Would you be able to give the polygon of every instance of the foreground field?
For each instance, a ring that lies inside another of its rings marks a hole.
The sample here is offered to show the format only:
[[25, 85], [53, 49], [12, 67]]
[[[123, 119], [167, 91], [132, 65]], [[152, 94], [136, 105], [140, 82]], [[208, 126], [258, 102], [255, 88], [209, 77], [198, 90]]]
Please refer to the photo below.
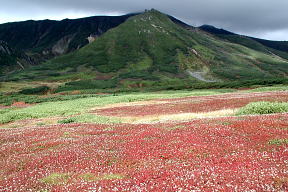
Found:
[[[246, 91], [237, 92], [204, 96], [192, 96], [197, 94], [187, 92], [172, 96], [154, 95], [144, 97], [140, 95], [136, 96], [120, 96], [116, 98], [118, 102], [108, 102], [108, 98], [87, 98], [69, 101], [24, 106], [20, 108], [3, 108], [1, 114], [7, 118], [18, 112], [22, 114], [18, 119], [13, 119], [3, 124], [0, 130], [0, 191], [155, 191], [288, 191], [288, 113], [237, 116], [238, 108], [242, 107], [249, 103], [258, 101], [281, 102], [288, 102], [288, 91], [262, 92], [258, 93]], [[39, 112], [39, 107], [51, 106], [50, 110], [57, 105], [61, 108], [44, 115], [46, 108]], [[86, 123], [96, 117], [97, 121], [102, 118], [102, 123]], [[33, 111], [43, 115], [33, 116]], [[47, 118], [51, 121], [49, 125]]]

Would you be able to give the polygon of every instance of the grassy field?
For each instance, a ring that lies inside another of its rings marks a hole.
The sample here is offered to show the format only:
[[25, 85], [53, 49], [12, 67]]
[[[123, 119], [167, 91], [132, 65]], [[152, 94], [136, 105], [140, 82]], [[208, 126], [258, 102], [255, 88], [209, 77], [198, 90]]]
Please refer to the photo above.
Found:
[[[0, 95], [0, 104], [7, 107], [0, 110], [1, 117], [0, 118], [0, 123], [4, 124], [20, 120], [44, 118], [61, 117], [59, 123], [86, 122], [103, 123], [120, 122], [119, 118], [105, 117], [98, 115], [92, 115], [88, 113], [94, 108], [99, 108], [106, 105], [121, 103], [131, 103], [150, 100], [161, 99], [168, 99], [195, 96], [199, 96], [220, 95], [224, 93], [240, 92], [235, 89], [208, 89], [206, 90], [191, 90], [165, 91], [140, 93], [125, 93], [97, 95], [98, 94], [86, 94], [66, 95], [49, 95], [45, 96], [37, 95], [26, 95], [20, 94], [4, 95]], [[248, 94], [256, 92], [279, 91], [283, 91], [287, 90], [287, 86], [264, 87], [240, 91]], [[21, 103], [29, 106], [21, 107]], [[20, 106], [16, 105], [20, 102]], [[8, 106], [12, 105], [12, 107]]]
[[[39, 98], [39, 96], [18, 96], [19, 101], [25, 101], [28, 103], [41, 103], [36, 105], [25, 108], [18, 108], [4, 109], [0, 110], [1, 115], [0, 119], [0, 123], [6, 123], [18, 120], [33, 118], [38, 118], [60, 116], [68, 116], [86, 112], [93, 107], [98, 107], [103, 106], [108, 104], [139, 101], [164, 98], [173, 98], [189, 96], [211, 95], [223, 93], [228, 92], [234, 92], [230, 89], [222, 90], [210, 90], [188, 91], [180, 91], [176, 92], [172, 91], [166, 91], [155, 93], [141, 93], [127, 94], [99, 96], [95, 95], [84, 95], [60, 96], [44, 98]], [[3, 104], [10, 104], [11, 100], [6, 101], [5, 98], [10, 96], [2, 96], [2, 100]], [[49, 100], [67, 100], [63, 101], [49, 102]]]

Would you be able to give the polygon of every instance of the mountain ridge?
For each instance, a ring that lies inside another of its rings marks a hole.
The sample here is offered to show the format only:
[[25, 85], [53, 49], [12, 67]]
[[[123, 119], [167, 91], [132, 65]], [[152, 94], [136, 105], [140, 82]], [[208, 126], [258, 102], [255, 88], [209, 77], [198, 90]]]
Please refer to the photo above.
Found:
[[203, 79], [207, 79], [208, 81], [236, 79], [248, 79], [280, 76], [282, 77], [287, 75], [287, 61], [267, 51], [256, 50], [230, 41], [220, 39], [212, 35], [192, 27], [187, 30], [187, 28], [177, 24], [166, 15], [156, 10], [152, 10], [129, 18], [123, 23], [116, 27], [109, 30], [94, 41], [78, 50], [62, 56], [55, 58], [36, 68], [38, 79], [48, 72], [57, 73], [61, 76], [86, 71], [90, 71], [91, 79], [102, 79], [101, 74], [110, 74], [111, 78], [118, 82], [125, 84], [129, 79], [149, 81], [155, 80], [162, 81], [174, 79], [196, 79], [188, 76], [189, 72], [203, 74]]
[[288, 41], [278, 41], [266, 40], [258, 38], [248, 36], [244, 35], [240, 35], [236, 33], [231, 32], [224, 29], [217, 28], [213, 26], [209, 25], [203, 25], [198, 28], [200, 29], [211, 34], [216, 36], [222, 39], [224, 39], [234, 43], [240, 44], [253, 49], [262, 51], [271, 52], [276, 55], [283, 57], [288, 60]]
[[[65, 37], [70, 36], [77, 35], [73, 39], [65, 53], [70, 52], [70, 50], [77, 50], [78, 46], [82, 47], [88, 43], [87, 38], [91, 35], [99, 36], [104, 33], [108, 30], [119, 25], [121, 23], [134, 14], [129, 14], [121, 16], [95, 16], [83, 18], [75, 19], [65, 19], [60, 21], [52, 20], [43, 20], [37, 21], [31, 20], [20, 22], [0, 24], [0, 39], [7, 42], [11, 46], [15, 48], [20, 49], [25, 51], [38, 53], [44, 55], [49, 55], [42, 52], [48, 52], [53, 55], [59, 55], [51, 50], [53, 46], [58, 42]], [[77, 38], [79, 38], [81, 42], [77, 42]]]
[[[62, 79], [67, 81], [84, 80], [104, 82], [110, 81], [109, 85], [118, 86], [127, 86], [130, 84], [135, 84], [143, 86], [152, 86], [158, 83], [161, 84], [175, 81], [179, 82], [188, 80], [192, 82], [200, 80], [188, 74], [196, 74], [208, 82], [227, 80], [231, 80], [282, 77], [287, 77], [287, 60], [284, 58], [269, 50], [263, 45], [253, 40], [249, 39], [248, 44], [236, 42], [233, 35], [233, 40], [219, 36], [201, 29], [190, 26], [175, 18], [155, 10], [151, 10], [128, 18], [116, 27], [110, 29], [98, 37], [93, 42], [71, 52], [55, 58], [48, 61], [43, 64], [13, 75], [7, 79], [18, 80], [25, 79], [29, 80], [34, 79], [58, 80]], [[257, 44], [257, 47], [249, 45], [252, 41]], [[229, 32], [227, 36], [231, 35]], [[234, 35], [239, 38], [237, 34]]]

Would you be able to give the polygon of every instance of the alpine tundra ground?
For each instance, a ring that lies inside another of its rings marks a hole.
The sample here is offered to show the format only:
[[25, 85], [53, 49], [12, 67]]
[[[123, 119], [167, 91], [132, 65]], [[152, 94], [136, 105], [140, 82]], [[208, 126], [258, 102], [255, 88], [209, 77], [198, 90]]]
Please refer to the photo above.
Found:
[[18, 102], [0, 109], [1, 120], [0, 139], [0, 191], [35, 191], [39, 192], [56, 191], [288, 191], [288, 92], [283, 87], [279, 89], [263, 89], [235, 91], [237, 90], [197, 92], [172, 92], [84, 98], [66, 101], [50, 102], [38, 104], [27, 104]]

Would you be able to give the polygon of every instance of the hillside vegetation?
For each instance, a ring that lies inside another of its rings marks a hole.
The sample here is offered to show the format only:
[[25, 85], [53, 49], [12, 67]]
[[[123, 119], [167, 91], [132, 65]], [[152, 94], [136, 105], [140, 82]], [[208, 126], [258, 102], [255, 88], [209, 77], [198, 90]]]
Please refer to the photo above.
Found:
[[260, 39], [247, 36], [239, 35], [226, 30], [217, 28], [213, 26], [207, 25], [203, 25], [198, 28], [213, 35], [224, 40], [226, 40], [233, 43], [239, 44], [258, 51], [270, 54], [274, 54], [278, 56], [283, 58], [288, 59], [288, 41], [273, 41]]
[[59, 76], [64, 77], [82, 73], [82, 77], [77, 76], [75, 79], [85, 79], [104, 80], [108, 79], [116, 84], [110, 87], [121, 85], [125, 86], [132, 84], [139, 86], [151, 86], [154, 82], [181, 81], [185, 79], [197, 81], [197, 79], [191, 77], [187, 74], [187, 70], [194, 72], [201, 72], [204, 78], [217, 81], [226, 80], [235, 80], [283, 77], [287, 76], [288, 61], [284, 59], [274, 55], [264, 50], [258, 49], [251, 49], [242, 45], [221, 40], [201, 31], [194, 29], [187, 30], [171, 21], [168, 16], [161, 13], [155, 10], [151, 10], [142, 14], [131, 17], [124, 23], [115, 28], [110, 30], [92, 43], [74, 52], [51, 60], [42, 65], [12, 76], [17, 79], [31, 79], [55, 77]]
[[[213, 28], [205, 26], [211, 31], [191, 27], [174, 18], [153, 9], [142, 14], [127, 17], [126, 21], [118, 26], [109, 30], [98, 38], [93, 42], [73, 52], [57, 57], [37, 66], [32, 67], [22, 71], [7, 75], [4, 80], [9, 81], [21, 81], [25, 80], [32, 81], [61, 82], [65, 83], [55, 91], [57, 92], [86, 89], [105, 89], [126, 88], [133, 89], [145, 87], [193, 87], [202, 81], [211, 82], [210, 84], [231, 81], [243, 81], [259, 79], [265, 80], [279, 78], [287, 78], [288, 70], [288, 63], [285, 57], [287, 53], [279, 50], [274, 50], [284, 55], [282, 57], [271, 51], [272, 49], [250, 38], [245, 38], [227, 31]], [[210, 87], [205, 85], [204, 89]]]

